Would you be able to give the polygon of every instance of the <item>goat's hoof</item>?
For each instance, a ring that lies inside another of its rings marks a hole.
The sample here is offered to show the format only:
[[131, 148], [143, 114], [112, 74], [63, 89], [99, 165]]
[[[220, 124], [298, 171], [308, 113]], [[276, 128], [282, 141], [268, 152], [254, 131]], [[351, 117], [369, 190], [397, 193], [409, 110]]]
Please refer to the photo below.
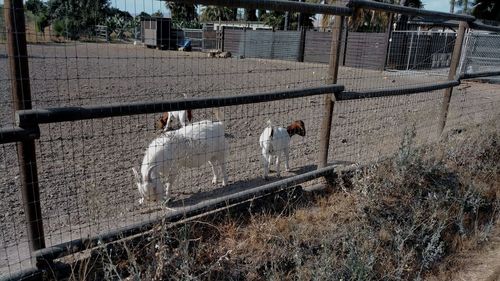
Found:
[[142, 198], [138, 200], [138, 201], [141, 206], [144, 202], [144, 198]]
[[222, 181], [222, 185], [223, 187], [227, 185], [226, 181]]
[[212, 180], [212, 184], [215, 185], [216, 185], [218, 180], [215, 178]]

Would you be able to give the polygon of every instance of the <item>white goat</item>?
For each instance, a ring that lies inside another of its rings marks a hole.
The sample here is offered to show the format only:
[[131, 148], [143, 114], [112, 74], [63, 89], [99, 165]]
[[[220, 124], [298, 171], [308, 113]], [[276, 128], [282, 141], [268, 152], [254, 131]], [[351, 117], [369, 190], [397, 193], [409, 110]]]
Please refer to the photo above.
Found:
[[287, 128], [277, 127], [273, 127], [269, 119], [268, 125], [262, 133], [259, 140], [262, 151], [264, 170], [264, 179], [268, 179], [269, 167], [272, 160], [272, 156], [276, 156], [276, 172], [278, 177], [280, 177], [280, 158], [283, 153], [285, 157], [285, 167], [286, 171], [289, 171], [289, 143], [292, 136], [296, 134], [304, 137], [306, 132], [304, 122], [300, 120], [292, 122]]
[[184, 127], [189, 124], [191, 123], [192, 117], [192, 111], [190, 110], [184, 110], [180, 111], [164, 112], [162, 115], [156, 122], [155, 128], [158, 130], [162, 129], [162, 130], [166, 131], [170, 129], [171, 129], [171, 125], [174, 119], [179, 121], [179, 122], [183, 128]]
[[[225, 186], [227, 182], [227, 178], [225, 166], [226, 143], [224, 133], [224, 128], [222, 112], [216, 111], [216, 115], [219, 121], [214, 122], [207, 120], [197, 122], [177, 130], [165, 132], [159, 137], [152, 141], [146, 150], [141, 167], [141, 177], [135, 168], [132, 168], [141, 198], [138, 202], [142, 204], [145, 200], [159, 201], [158, 200], [168, 200], [171, 188], [175, 180], [181, 169], [198, 167], [207, 162], [211, 165], [214, 176], [212, 182], [215, 185], [219, 180], [218, 169], [220, 168], [222, 175], [222, 185]], [[166, 185], [165, 187], [160, 180], [160, 176], [162, 176]]]

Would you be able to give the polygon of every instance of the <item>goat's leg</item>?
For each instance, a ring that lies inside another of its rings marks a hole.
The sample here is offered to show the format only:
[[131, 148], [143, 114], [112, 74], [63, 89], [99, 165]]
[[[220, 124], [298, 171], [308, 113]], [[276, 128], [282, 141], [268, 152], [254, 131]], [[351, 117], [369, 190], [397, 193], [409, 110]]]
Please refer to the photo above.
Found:
[[285, 171], [289, 172], [288, 171], [290, 170], [289, 165], [289, 149], [287, 146], [284, 151], [285, 157]]
[[279, 179], [280, 176], [280, 163], [281, 153], [278, 153], [276, 156], [276, 174]]
[[262, 159], [264, 172], [264, 176], [263, 176], [266, 181], [268, 178], [269, 169], [270, 157], [272, 156], [268, 156], [265, 149], [263, 149], [262, 152]]
[[217, 184], [218, 180], [218, 176], [217, 171], [213, 163], [211, 162], [213, 161], [208, 161], [208, 162], [210, 165], [212, 169], [213, 175], [214, 175], [212, 180], [212, 184]]
[[187, 117], [185, 112], [181, 112], [179, 115], [179, 122], [183, 128], [184, 127], [185, 127], [187, 123]]
[[227, 182], [227, 177], [226, 166], [225, 159], [218, 160], [221, 171], [222, 177], [222, 186], [226, 186]]
[[168, 177], [168, 181], [165, 186], [165, 191], [164, 196], [166, 197], [162, 198], [167, 201], [169, 201], [171, 200], [170, 195], [170, 190], [175, 181], [176, 177], [176, 175], [171, 175]]

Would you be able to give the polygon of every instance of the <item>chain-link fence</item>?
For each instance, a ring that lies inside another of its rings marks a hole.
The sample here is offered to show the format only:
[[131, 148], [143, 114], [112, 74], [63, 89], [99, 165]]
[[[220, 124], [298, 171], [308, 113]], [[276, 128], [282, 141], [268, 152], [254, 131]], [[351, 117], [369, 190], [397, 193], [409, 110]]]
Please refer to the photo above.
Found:
[[498, 33], [476, 30], [471, 30], [467, 33], [464, 45], [464, 52], [461, 63], [461, 69], [462, 73], [473, 73], [493, 71], [497, 71], [500, 67], [500, 51], [498, 47], [500, 44], [500, 36]]
[[[192, 49], [177, 49], [178, 33], [155, 32], [150, 34], [155, 41], [148, 49], [146, 39], [130, 41], [130, 28], [111, 28], [110, 43], [92, 39], [92, 34], [72, 36], [88, 29], [63, 26], [61, 38], [51, 41], [34, 29], [9, 34], [0, 23], [0, 88], [5, 93], [0, 99], [0, 193], [3, 197], [0, 207], [0, 276], [8, 278], [37, 264], [33, 259], [50, 260], [126, 235], [146, 230], [148, 223], [163, 219], [174, 221], [196, 212], [208, 211], [271, 190], [317, 178], [333, 171], [340, 164], [365, 164], [393, 156], [409, 135], [416, 146], [441, 140], [441, 120], [445, 120], [444, 134], [463, 132], [468, 127], [499, 119], [500, 97], [496, 84], [449, 78], [449, 73], [454, 71], [453, 54], [459, 52], [460, 31], [401, 30], [401, 18], [415, 11], [387, 9], [370, 28], [355, 22], [352, 8], [300, 3], [262, 2], [264, 8], [279, 10], [266, 14], [284, 21], [265, 21], [272, 30], [256, 30], [227, 28], [218, 31], [185, 28], [183, 38], [196, 39]], [[461, 57], [461, 73], [498, 71], [496, 34], [485, 34], [474, 31], [466, 34]], [[11, 49], [1, 35], [29, 37], [26, 55]], [[307, 27], [306, 14], [319, 14], [325, 14], [328, 28]], [[149, 23], [142, 26], [141, 36], [163, 25], [173, 26], [170, 20], [148, 19]], [[281, 155], [280, 175], [275, 161], [270, 155]], [[452, 88], [453, 92], [449, 105], [443, 92]], [[42, 228], [42, 237], [35, 237], [37, 226]], [[270, 167], [268, 178], [264, 179], [266, 163]], [[25, 60], [30, 71], [18, 65]], [[159, 201], [139, 201], [157, 196]], [[175, 49], [168, 44], [173, 37], [176, 44]], [[319, 160], [326, 156], [327, 166]], [[170, 193], [164, 196], [167, 185]]]

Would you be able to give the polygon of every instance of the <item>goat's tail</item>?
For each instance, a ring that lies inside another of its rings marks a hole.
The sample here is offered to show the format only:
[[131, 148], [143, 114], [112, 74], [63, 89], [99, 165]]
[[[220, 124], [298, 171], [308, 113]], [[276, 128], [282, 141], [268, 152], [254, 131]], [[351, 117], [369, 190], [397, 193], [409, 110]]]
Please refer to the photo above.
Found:
[[271, 127], [271, 129], [273, 125], [271, 120], [269, 119], [266, 121], [267, 127]]
[[215, 117], [218, 121], [222, 123], [223, 121], [224, 123], [224, 113], [223, 109], [219, 108], [214, 108], [214, 113]]

